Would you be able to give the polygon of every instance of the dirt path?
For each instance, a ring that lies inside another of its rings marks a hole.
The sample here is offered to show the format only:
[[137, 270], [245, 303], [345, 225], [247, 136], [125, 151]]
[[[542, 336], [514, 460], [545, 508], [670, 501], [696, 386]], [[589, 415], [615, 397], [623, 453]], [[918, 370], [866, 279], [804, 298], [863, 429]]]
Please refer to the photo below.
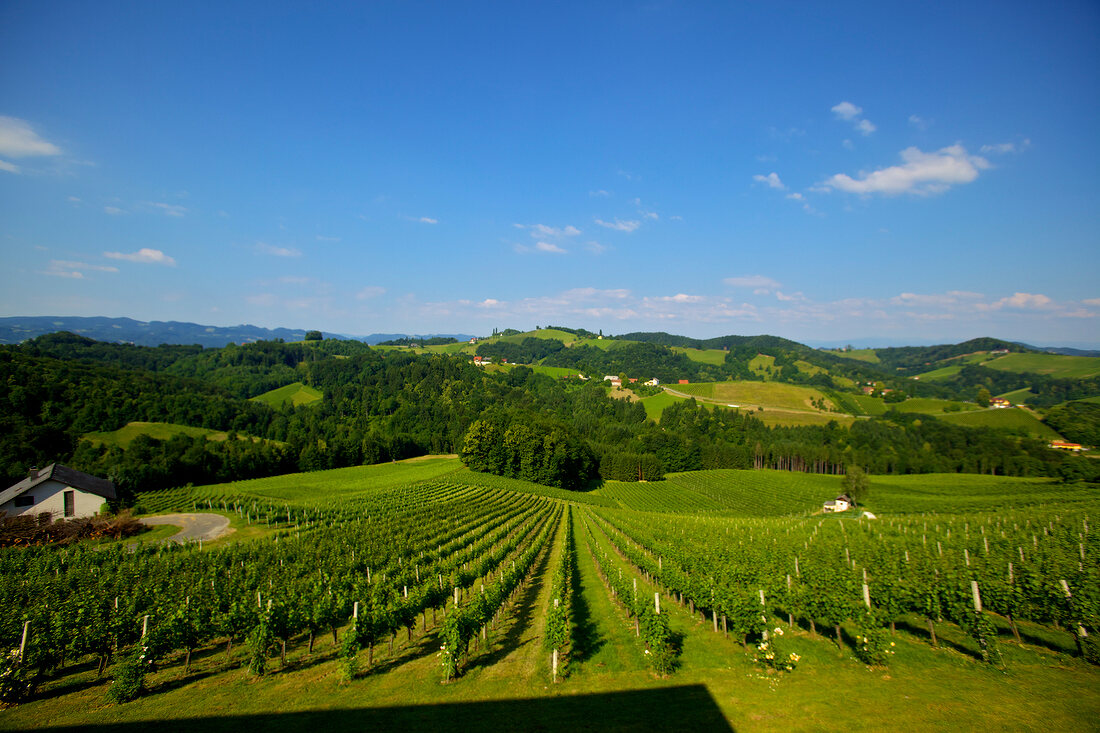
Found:
[[202, 540], [211, 541], [236, 531], [230, 528], [230, 519], [222, 515], [207, 513], [177, 513], [144, 518], [138, 520], [143, 524], [151, 526], [162, 525], [171, 525], [181, 527], [181, 531], [163, 541], [182, 543]]

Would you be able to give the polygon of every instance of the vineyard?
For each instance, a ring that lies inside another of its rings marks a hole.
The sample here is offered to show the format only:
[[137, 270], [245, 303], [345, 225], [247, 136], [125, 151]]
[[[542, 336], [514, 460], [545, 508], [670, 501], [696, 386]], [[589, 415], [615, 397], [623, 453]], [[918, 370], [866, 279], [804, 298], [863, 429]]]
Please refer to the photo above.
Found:
[[[1, 727], [90, 726], [160, 720], [293, 727], [311, 710], [331, 724], [485, 727], [591, 727], [638, 729], [730, 726], [750, 729], [875, 728], [885, 719], [928, 727], [1087, 727], [1100, 706], [1100, 537], [1094, 525], [1099, 496], [1092, 486], [981, 476], [874, 477], [869, 506], [879, 517], [820, 515], [820, 503], [839, 492], [839, 477], [769, 471], [720, 470], [675, 474], [658, 483], [606, 483], [594, 492], [571, 492], [469, 471], [446, 457], [155, 492], [140, 497], [146, 511], [215, 511], [231, 518], [239, 539], [181, 545], [114, 543], [0, 551], [0, 633], [8, 647], [0, 673]], [[836, 691], [859, 695], [859, 706], [837, 703]]]

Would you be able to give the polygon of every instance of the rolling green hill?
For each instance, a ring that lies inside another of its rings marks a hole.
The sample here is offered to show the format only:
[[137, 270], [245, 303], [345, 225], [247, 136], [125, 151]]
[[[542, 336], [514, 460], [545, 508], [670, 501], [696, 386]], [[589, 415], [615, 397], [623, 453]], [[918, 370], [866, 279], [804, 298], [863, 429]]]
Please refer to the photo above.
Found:
[[1009, 353], [982, 364], [988, 368], [1011, 372], [1040, 374], [1062, 379], [1073, 379], [1093, 377], [1100, 375], [1100, 358], [1039, 353]]
[[998, 428], [1024, 432], [1035, 437], [1052, 440], [1062, 438], [1059, 434], [1024, 409], [1018, 408], [996, 409], [991, 408], [973, 411], [938, 415], [942, 419], [955, 424], [973, 427], [985, 427]]
[[[159, 440], [167, 440], [176, 435], [182, 434], [191, 437], [204, 437], [208, 440], [217, 441], [225, 441], [228, 437], [228, 432], [168, 423], [134, 421], [115, 431], [103, 432], [91, 432], [84, 435], [82, 439], [97, 444], [127, 448], [137, 436], [144, 435]], [[239, 436], [239, 439], [246, 440], [249, 436]], [[254, 442], [260, 438], [252, 438]]]

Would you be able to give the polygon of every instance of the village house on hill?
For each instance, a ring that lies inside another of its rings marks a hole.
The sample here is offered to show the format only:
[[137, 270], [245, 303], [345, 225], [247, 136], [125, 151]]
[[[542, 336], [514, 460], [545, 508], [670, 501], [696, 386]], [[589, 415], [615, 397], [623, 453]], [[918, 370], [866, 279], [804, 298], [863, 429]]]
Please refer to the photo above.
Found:
[[846, 494], [842, 494], [835, 499], [830, 501], [826, 501], [823, 506], [824, 513], [834, 513], [847, 511], [852, 506], [853, 502], [851, 498]]
[[56, 518], [82, 518], [94, 516], [101, 508], [105, 500], [113, 500], [117, 497], [114, 483], [55, 463], [43, 469], [32, 468], [27, 477], [0, 493], [0, 508], [7, 516], [49, 514]]

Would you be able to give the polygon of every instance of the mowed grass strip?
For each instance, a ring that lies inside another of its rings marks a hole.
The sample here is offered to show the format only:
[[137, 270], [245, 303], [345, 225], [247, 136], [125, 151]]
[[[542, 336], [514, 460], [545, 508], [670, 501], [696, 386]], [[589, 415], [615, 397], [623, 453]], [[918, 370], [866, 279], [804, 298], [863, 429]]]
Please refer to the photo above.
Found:
[[988, 409], [961, 413], [947, 413], [937, 416], [946, 421], [963, 426], [998, 428], [1020, 432], [1039, 438], [1051, 440], [1061, 439], [1060, 435], [1025, 409], [1019, 408]]
[[[141, 434], [158, 440], [168, 440], [177, 435], [186, 435], [193, 438], [203, 438], [214, 441], [224, 441], [229, 437], [227, 432], [169, 423], [134, 421], [115, 431], [86, 433], [82, 438], [98, 445], [118, 446], [124, 449], [128, 448], [134, 439]], [[238, 439], [259, 441], [259, 438], [240, 435]]]
[[816, 400], [825, 400], [826, 405], [831, 406], [832, 402], [818, 389], [782, 383], [758, 381], [730, 381], [679, 385], [666, 385], [669, 389], [712, 401], [740, 406], [747, 405], [812, 411], [816, 409], [812, 403]]
[[1080, 379], [1100, 375], [1100, 358], [1094, 357], [1036, 353], [1010, 353], [983, 363], [984, 367], [1011, 372], [1041, 374], [1062, 379]]
[[308, 405], [324, 399], [322, 392], [301, 382], [296, 382], [264, 393], [252, 398], [252, 401], [256, 401], [277, 409], [288, 403], [294, 406]]

